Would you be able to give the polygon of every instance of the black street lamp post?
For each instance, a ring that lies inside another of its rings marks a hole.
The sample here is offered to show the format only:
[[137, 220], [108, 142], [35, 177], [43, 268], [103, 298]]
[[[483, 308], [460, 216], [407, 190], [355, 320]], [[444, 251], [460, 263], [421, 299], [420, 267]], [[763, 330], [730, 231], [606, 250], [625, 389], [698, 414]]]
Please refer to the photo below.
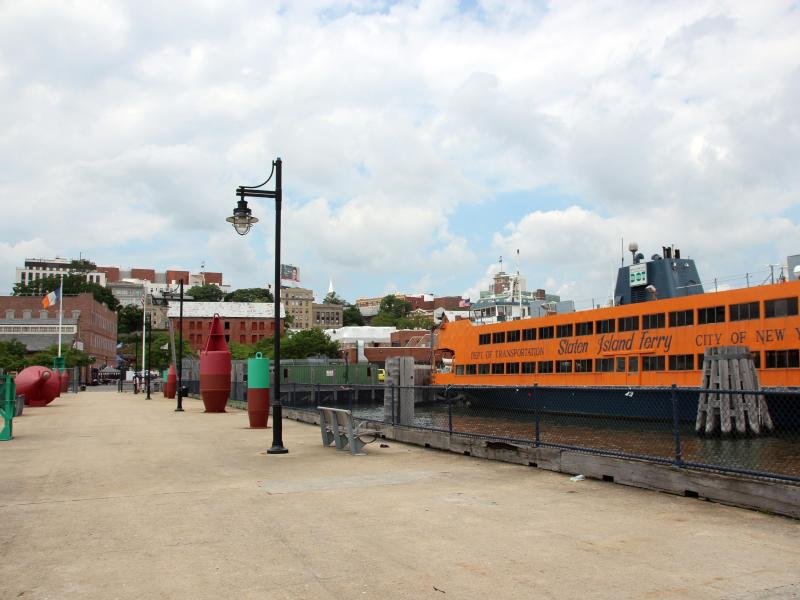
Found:
[[146, 388], [146, 398], [147, 400], [151, 399], [151, 379], [150, 374], [152, 367], [152, 356], [151, 352], [152, 340], [152, 319], [150, 314], [147, 318], [148, 325], [150, 326], [150, 336], [147, 340], [147, 370], [145, 374]]
[[175, 410], [177, 412], [181, 412], [185, 409], [182, 408], [182, 389], [183, 385], [182, 376], [183, 346], [183, 311], [184, 289], [184, 282], [181, 277], [179, 299], [180, 304], [179, 313], [179, 330], [177, 376], [177, 406]]
[[[267, 454], [283, 454], [289, 451], [283, 446], [282, 433], [282, 408], [280, 392], [280, 380], [281, 376], [280, 359], [280, 336], [281, 332], [280, 309], [280, 267], [281, 219], [282, 187], [282, 160], [278, 157], [272, 164], [272, 170], [267, 180], [256, 186], [241, 186], [237, 188], [236, 194], [240, 199], [233, 211], [233, 215], [227, 218], [239, 235], [246, 235], [254, 223], [258, 222], [257, 218], [252, 216], [252, 212], [248, 207], [245, 197], [271, 198], [275, 199], [275, 209], [276, 213], [275, 226], [274, 303], [274, 321], [276, 325], [274, 331], [274, 368], [272, 405], [273, 409], [273, 439], [271, 448], [267, 450]], [[275, 187], [274, 191], [262, 189], [272, 178], [275, 174]]]

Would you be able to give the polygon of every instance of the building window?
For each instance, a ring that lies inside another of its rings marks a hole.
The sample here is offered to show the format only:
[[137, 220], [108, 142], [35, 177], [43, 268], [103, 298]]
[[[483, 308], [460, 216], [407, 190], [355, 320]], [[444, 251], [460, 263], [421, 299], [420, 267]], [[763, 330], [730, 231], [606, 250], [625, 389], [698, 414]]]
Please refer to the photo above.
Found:
[[665, 358], [662, 354], [657, 356], [642, 356], [642, 371], [665, 371]]
[[618, 328], [619, 332], [635, 331], [639, 329], [639, 319], [638, 315], [636, 316], [622, 317], [618, 319]]
[[507, 341], [510, 342], [516, 342], [520, 341], [521, 337], [521, 332], [522, 331], [518, 330], [507, 331]]
[[646, 330], [648, 329], [665, 328], [665, 313], [658, 313], [656, 314], [647, 314], [642, 316], [642, 329]]
[[226, 331], [230, 329], [230, 323], [229, 321], [225, 321], [224, 324], [224, 328]]
[[545, 327], [540, 327], [538, 331], [539, 339], [552, 339], [554, 336], [554, 326], [547, 326]]
[[252, 321], [251, 324], [251, 330], [256, 330], [257, 328], [257, 323], [254, 321]]
[[798, 315], [798, 301], [797, 297], [779, 299], [765, 301], [764, 305], [766, 318], [793, 316]]
[[245, 344], [246, 342], [246, 336], [242, 334], [240, 334], [239, 339], [239, 343]]
[[520, 363], [518, 362], [510, 362], [506, 364], [506, 373], [509, 374], [519, 374], [520, 372]]
[[615, 333], [615, 323], [614, 319], [606, 319], [604, 320], [599, 320], [595, 322], [596, 327], [596, 331], [598, 334], [609, 333]]
[[522, 329], [522, 337], [523, 341], [531, 341], [536, 340], [536, 328], [530, 328], [528, 329]]
[[190, 330], [194, 330], [195, 329], [195, 325], [194, 321], [189, 321], [189, 328]]
[[575, 359], [575, 372], [592, 372], [592, 363], [591, 359]]
[[504, 374], [504, 370], [505, 364], [503, 363], [492, 363], [491, 368], [491, 373], [494, 374]]
[[556, 338], [572, 337], [573, 333], [573, 324], [565, 324], [556, 326]]
[[586, 322], [576, 323], [575, 328], [575, 336], [585, 336], [593, 334], [593, 321]]
[[613, 358], [600, 358], [595, 360], [595, 372], [613, 372]]
[[535, 373], [535, 363], [533, 362], [523, 362], [522, 365], [522, 373], [525, 374], [530, 374]]
[[698, 325], [718, 323], [721, 323], [725, 321], [725, 313], [724, 306], [717, 306], [698, 309]]
[[759, 302], [750, 302], [748, 303], [734, 304], [729, 306], [729, 320], [734, 321], [758, 319], [760, 317]]
[[553, 361], [537, 361], [537, 373], [553, 373]]
[[265, 325], [264, 321], [260, 321], [259, 324], [259, 330], [261, 331], [265, 330]]
[[489, 374], [490, 370], [489, 365], [488, 363], [478, 364], [478, 374], [483, 374], [481, 375]]
[[507, 340], [505, 340], [505, 335], [506, 335], [504, 331], [500, 331], [502, 332], [494, 332], [492, 335], [492, 343], [496, 344], [499, 343], [503, 343]]
[[672, 327], [689, 326], [694, 324], [694, 313], [690, 308], [689, 310], [677, 311], [673, 311], [669, 313], [669, 326]]
[[571, 360], [560, 360], [556, 362], [556, 373], [571, 373], [572, 371], [573, 364]]
[[255, 343], [258, 341], [258, 337], [256, 334], [252, 334], [251, 337], [251, 343]]
[[800, 367], [800, 352], [796, 349], [784, 350], [766, 351], [765, 366], [767, 369], [778, 368], [796, 368]]
[[691, 354], [685, 354], [683, 355], [673, 355], [669, 356], [669, 371], [694, 370], [694, 356]]

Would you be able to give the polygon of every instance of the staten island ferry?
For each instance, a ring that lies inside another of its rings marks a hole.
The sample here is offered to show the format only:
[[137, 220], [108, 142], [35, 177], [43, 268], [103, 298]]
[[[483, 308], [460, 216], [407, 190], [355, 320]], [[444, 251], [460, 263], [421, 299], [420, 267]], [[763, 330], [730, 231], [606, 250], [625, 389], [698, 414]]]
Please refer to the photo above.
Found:
[[632, 244], [632, 264], [619, 267], [613, 303], [599, 308], [483, 323], [465, 319], [442, 324], [436, 345], [449, 367], [433, 374], [434, 385], [481, 386], [594, 386], [700, 387], [702, 380], [705, 349], [724, 346], [744, 346], [749, 349], [761, 388], [790, 388], [800, 386], [800, 317], [798, 313], [800, 281], [788, 281], [782, 276], [772, 283], [722, 291], [704, 291], [694, 260], [680, 257], [680, 250], [666, 247], [646, 261]]

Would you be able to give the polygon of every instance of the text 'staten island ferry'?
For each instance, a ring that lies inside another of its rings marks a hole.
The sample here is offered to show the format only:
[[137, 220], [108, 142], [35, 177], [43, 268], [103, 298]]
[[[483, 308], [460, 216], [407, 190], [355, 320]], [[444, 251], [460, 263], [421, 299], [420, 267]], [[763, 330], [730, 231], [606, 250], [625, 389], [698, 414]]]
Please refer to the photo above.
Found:
[[647, 262], [632, 243], [633, 264], [619, 268], [613, 306], [488, 323], [477, 323], [467, 319], [442, 324], [436, 346], [452, 368], [433, 374], [435, 385], [516, 386], [614, 386], [699, 387], [702, 382], [704, 352], [708, 348], [745, 345], [750, 351], [761, 387], [783, 388], [800, 386], [800, 317], [798, 313], [800, 282], [779, 277], [777, 283], [705, 293], [693, 259], [681, 258], [679, 249], [666, 248]]

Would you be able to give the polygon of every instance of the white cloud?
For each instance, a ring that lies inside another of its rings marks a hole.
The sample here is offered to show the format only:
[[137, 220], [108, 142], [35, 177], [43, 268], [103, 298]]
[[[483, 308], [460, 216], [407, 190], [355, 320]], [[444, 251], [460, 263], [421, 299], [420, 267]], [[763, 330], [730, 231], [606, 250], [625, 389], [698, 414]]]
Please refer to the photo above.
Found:
[[[651, 253], [672, 242], [701, 260], [701, 267], [715, 273], [744, 271], [796, 252], [800, 147], [800, 61], [796, 39], [800, 16], [790, 2], [552, 3], [423, 0], [419, 2], [307, 1], [274, 5], [238, 0], [226, 3], [210, 1], [154, 4], [10, 1], [0, 5], [0, 199], [4, 213], [0, 233], [8, 265], [0, 270], [0, 287], [8, 289], [21, 252], [88, 256], [102, 264], [117, 261], [164, 268], [205, 263], [235, 286], [255, 286], [271, 280], [273, 208], [270, 200], [251, 203], [262, 221], [248, 238], [237, 238], [224, 221], [235, 203], [234, 188], [264, 179], [275, 156], [284, 158], [283, 258], [300, 267], [304, 283], [323, 295], [332, 276], [338, 293], [349, 300], [395, 290], [475, 295], [487, 284], [495, 256], [521, 251], [522, 269], [530, 287], [547, 286], [576, 297], [590, 298], [608, 292], [619, 260], [619, 238], [636, 239]], [[477, 205], [488, 216], [469, 224], [458, 216]], [[501, 203], [508, 194], [546, 203]]]

